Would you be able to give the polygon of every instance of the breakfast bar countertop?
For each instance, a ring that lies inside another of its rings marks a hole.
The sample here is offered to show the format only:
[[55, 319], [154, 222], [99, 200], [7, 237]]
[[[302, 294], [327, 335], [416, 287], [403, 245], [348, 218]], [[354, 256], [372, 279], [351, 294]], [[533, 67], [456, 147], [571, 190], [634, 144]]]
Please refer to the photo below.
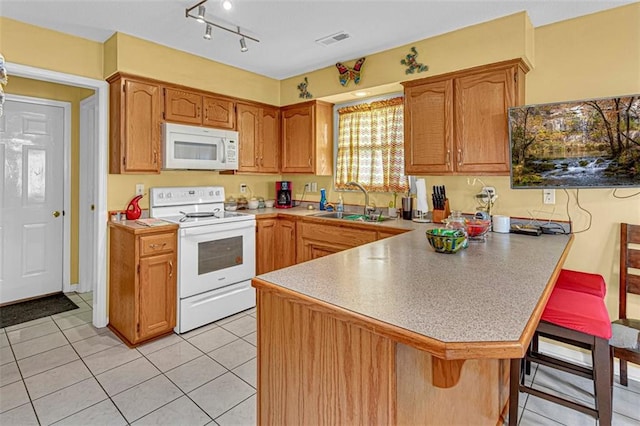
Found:
[[377, 332], [400, 339], [410, 345], [444, 359], [495, 358], [511, 358], [522, 357], [539, 319], [572, 241], [573, 236], [559, 235], [534, 237], [522, 235], [489, 233], [486, 242], [470, 242], [468, 248], [455, 254], [436, 253], [429, 245], [424, 231], [434, 225], [421, 225], [414, 231], [258, 276], [254, 281], [254, 286], [301, 296], [310, 303], [317, 303], [344, 316], [352, 315], [355, 321]]

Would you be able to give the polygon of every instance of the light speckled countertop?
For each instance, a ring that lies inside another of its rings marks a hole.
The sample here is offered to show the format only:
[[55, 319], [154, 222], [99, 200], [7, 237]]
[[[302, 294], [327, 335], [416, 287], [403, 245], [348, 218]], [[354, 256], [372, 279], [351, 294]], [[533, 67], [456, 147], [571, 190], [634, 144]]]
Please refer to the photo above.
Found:
[[399, 220], [385, 222], [386, 226], [411, 227], [414, 231], [259, 276], [262, 280], [338, 307], [445, 343], [480, 342], [517, 342], [527, 325], [570, 241], [570, 237], [563, 235], [533, 237], [521, 235], [489, 233], [486, 243], [470, 242], [469, 248], [456, 254], [442, 254], [434, 252], [427, 241], [423, 231], [434, 226]]

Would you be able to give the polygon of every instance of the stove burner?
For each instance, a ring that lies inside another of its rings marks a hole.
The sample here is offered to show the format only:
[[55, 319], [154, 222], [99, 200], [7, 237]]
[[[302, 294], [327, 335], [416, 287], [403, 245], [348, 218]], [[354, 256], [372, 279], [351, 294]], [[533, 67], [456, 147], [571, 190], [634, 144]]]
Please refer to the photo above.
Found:
[[217, 217], [217, 212], [218, 214], [220, 210], [221, 209], [217, 208], [213, 210], [215, 211], [203, 212], [194, 212], [188, 213], [181, 211], [179, 212], [184, 215], [183, 217], [179, 219], [179, 222], [185, 222], [187, 219], [192, 218], [200, 218]]

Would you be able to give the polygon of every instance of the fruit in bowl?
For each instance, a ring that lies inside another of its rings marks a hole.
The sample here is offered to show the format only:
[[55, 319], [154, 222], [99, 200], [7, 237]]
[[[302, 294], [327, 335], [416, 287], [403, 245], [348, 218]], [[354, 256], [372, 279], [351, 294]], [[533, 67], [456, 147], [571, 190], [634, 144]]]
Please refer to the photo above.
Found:
[[434, 228], [426, 231], [426, 236], [429, 243], [437, 253], [456, 253], [467, 245], [466, 243], [467, 239], [464, 231], [455, 229]]
[[490, 228], [491, 222], [490, 220], [478, 219], [465, 219], [465, 227], [467, 234], [470, 238], [476, 238], [484, 236]]

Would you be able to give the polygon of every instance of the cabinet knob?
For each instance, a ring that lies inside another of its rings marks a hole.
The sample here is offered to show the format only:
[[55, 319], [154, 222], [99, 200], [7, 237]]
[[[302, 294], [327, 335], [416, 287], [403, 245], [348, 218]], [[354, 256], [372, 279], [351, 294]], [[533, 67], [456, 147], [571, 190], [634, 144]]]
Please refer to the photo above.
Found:
[[169, 277], [172, 278], [173, 276], [173, 262], [171, 261], [169, 261], [169, 266], [170, 270], [169, 273]]
[[445, 160], [446, 164], [448, 170], [450, 166], [450, 150], [447, 150], [446, 155], [446, 156]]
[[458, 159], [457, 161], [459, 166], [462, 165], [462, 150], [460, 149], [458, 149], [458, 151], [457, 155]]
[[159, 244], [153, 243], [155, 244], [151, 244], [148, 246], [152, 249], [163, 248], [165, 247], [167, 243], [165, 242], [166, 243]]

